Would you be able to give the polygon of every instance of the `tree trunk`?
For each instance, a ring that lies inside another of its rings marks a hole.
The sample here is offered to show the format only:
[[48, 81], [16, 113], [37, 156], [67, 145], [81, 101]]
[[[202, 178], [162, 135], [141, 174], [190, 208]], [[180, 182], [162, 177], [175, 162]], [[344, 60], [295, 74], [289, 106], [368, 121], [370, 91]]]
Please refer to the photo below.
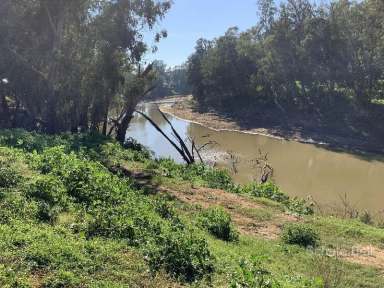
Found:
[[127, 110], [127, 111], [123, 117], [117, 128], [116, 139], [118, 141], [123, 145], [126, 139], [126, 133], [133, 115], [134, 111], [135, 110], [131, 108]]

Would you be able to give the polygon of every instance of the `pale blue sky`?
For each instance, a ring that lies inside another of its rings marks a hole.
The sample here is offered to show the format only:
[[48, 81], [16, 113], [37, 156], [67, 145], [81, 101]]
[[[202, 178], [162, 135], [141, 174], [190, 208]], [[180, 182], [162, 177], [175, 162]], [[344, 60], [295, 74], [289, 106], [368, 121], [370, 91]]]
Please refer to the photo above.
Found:
[[[193, 53], [196, 42], [199, 38], [211, 39], [223, 35], [229, 27], [237, 26], [241, 30], [245, 30], [253, 26], [257, 23], [258, 17], [257, 0], [174, 0], [174, 4], [162, 22], [156, 27], [158, 30], [165, 29], [168, 31], [168, 38], [162, 40], [158, 45], [158, 53], [146, 57], [150, 60], [155, 59], [163, 60], [168, 65], [172, 66], [181, 64], [186, 61], [189, 55]], [[328, 0], [311, 0], [314, 2], [320, 3]], [[283, 0], [276, 0], [277, 3]]]
[[238, 26], [242, 31], [256, 24], [258, 19], [257, 8], [257, 0], [175, 0], [171, 9], [157, 28], [158, 29], [165, 28], [168, 32], [168, 37], [162, 40], [158, 45], [158, 52], [148, 57], [151, 58], [162, 60], [168, 65], [177, 65], [185, 62], [194, 49], [196, 41], [200, 38], [212, 39], [221, 35], [230, 27]]

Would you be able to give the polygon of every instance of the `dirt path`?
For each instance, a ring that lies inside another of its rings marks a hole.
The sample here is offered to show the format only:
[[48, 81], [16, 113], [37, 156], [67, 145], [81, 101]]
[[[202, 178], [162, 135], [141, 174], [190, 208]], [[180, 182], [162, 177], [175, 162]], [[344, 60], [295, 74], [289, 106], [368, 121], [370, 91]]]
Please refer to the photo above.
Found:
[[[265, 211], [266, 207], [246, 197], [240, 195], [228, 193], [218, 189], [198, 188], [182, 189], [183, 191], [172, 189], [165, 187], [161, 187], [160, 190], [170, 194], [182, 202], [207, 208], [214, 206], [222, 206], [230, 215], [239, 232], [244, 235], [259, 237], [270, 240], [275, 240], [279, 238], [282, 226], [287, 223], [300, 221], [300, 218], [292, 215], [281, 212], [274, 212], [272, 218], [260, 219], [260, 213], [254, 213], [257, 212]], [[331, 252], [336, 254], [331, 256], [337, 257], [351, 263], [374, 267], [384, 271], [384, 250], [370, 245], [354, 245], [350, 250], [345, 249]]]
[[259, 236], [268, 239], [277, 239], [280, 234], [282, 226], [286, 223], [299, 221], [299, 218], [285, 213], [273, 213], [273, 217], [267, 214], [266, 219], [260, 219], [264, 216], [254, 212], [260, 212], [265, 211], [265, 207], [246, 197], [235, 194], [228, 193], [219, 189], [197, 188], [193, 188], [181, 191], [172, 190], [163, 187], [162, 190], [174, 196], [181, 201], [190, 204], [199, 205], [204, 208], [215, 206], [222, 206], [231, 216], [234, 223], [241, 234], [253, 236]]

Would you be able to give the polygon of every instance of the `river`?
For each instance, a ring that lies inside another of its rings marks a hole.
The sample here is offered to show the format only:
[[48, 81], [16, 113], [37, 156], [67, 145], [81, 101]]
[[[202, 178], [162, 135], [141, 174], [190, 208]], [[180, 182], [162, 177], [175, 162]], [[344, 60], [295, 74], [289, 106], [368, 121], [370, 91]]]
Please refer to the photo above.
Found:
[[[336, 152], [318, 145], [306, 144], [264, 136], [233, 131], [215, 131], [201, 125], [182, 120], [169, 115], [169, 119], [179, 133], [185, 139], [189, 137], [194, 139], [200, 146], [209, 141], [216, 142], [204, 151], [204, 158], [211, 162], [216, 162], [221, 166], [233, 167], [234, 158], [230, 159], [229, 155], [235, 155], [237, 173], [232, 173], [235, 181], [239, 183], [246, 183], [255, 179], [258, 173], [258, 169], [254, 167], [254, 159], [258, 158], [260, 152], [268, 155], [268, 161], [274, 169], [273, 179], [287, 195], [305, 198], [310, 197], [324, 207], [339, 206], [346, 195], [349, 205], [360, 210], [364, 209], [374, 213], [384, 209], [384, 158], [375, 155], [363, 156], [345, 152]], [[127, 137], [133, 137], [154, 152], [156, 157], [170, 157], [181, 164], [182, 160], [177, 151], [142, 117], [136, 114], [127, 133]], [[171, 136], [170, 128], [157, 110], [157, 106], [147, 103], [142, 106], [142, 110]]]

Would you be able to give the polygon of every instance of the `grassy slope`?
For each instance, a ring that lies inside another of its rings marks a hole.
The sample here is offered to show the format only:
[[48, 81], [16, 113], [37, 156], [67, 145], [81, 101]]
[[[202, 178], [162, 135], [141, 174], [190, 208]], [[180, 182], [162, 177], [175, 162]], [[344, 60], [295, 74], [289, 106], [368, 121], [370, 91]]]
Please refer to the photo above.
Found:
[[[228, 287], [236, 282], [241, 287], [384, 287], [382, 272], [379, 268], [360, 265], [326, 256], [298, 246], [283, 244], [278, 234], [268, 238], [247, 227], [251, 224], [277, 227], [279, 233], [279, 225], [287, 211], [304, 212], [302, 205], [288, 201], [277, 191], [271, 194], [248, 187], [234, 187], [224, 173], [200, 167], [186, 168], [166, 160], [154, 161], [144, 152], [124, 149], [108, 139], [97, 136], [46, 136], [17, 131], [0, 131], [0, 287], [175, 287], [184, 286], [203, 287], [207, 286]], [[355, 221], [314, 215], [291, 218], [317, 230], [320, 236], [321, 247], [346, 247], [371, 244], [379, 248], [384, 244], [384, 230]], [[200, 227], [198, 220], [203, 210], [220, 203], [231, 214], [236, 227], [241, 233], [238, 241], [230, 242], [219, 240]], [[227, 196], [221, 189], [246, 195]], [[252, 196], [256, 194], [273, 198], [279, 202]], [[251, 284], [256, 275], [262, 284]], [[120, 175], [114, 175], [108, 170], [120, 171]]]

